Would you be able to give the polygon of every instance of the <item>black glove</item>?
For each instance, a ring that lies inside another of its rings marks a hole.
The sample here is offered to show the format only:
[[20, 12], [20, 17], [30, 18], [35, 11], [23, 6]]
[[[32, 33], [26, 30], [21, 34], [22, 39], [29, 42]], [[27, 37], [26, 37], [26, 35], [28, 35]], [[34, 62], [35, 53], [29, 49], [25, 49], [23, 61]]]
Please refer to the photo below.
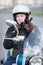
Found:
[[4, 43], [3, 44], [5, 49], [10, 49], [14, 47], [14, 41], [10, 40], [4, 39]]

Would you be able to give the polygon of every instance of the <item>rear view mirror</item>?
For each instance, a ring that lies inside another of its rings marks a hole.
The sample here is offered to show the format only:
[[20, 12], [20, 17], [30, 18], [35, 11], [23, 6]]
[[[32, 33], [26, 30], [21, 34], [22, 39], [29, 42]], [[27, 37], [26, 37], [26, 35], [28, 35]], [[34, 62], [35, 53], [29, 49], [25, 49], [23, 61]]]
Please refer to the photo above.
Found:
[[9, 26], [18, 24], [15, 22], [17, 21], [10, 20], [6, 20], [6, 24]]

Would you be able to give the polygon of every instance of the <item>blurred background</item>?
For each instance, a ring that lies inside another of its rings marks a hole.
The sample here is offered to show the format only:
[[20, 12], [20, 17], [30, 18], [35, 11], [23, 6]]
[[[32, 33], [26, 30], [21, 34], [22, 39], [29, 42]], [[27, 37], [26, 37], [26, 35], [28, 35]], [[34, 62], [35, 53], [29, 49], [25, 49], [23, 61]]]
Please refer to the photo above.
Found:
[[[8, 27], [5, 22], [7, 18], [8, 19], [13, 19], [12, 15], [12, 11], [13, 7], [17, 4], [21, 4], [21, 3], [26, 5], [31, 9], [33, 20], [32, 22], [40, 28], [41, 32], [43, 32], [43, 5], [43, 0], [0, 0], [0, 61], [2, 57], [3, 58], [7, 51], [8, 50], [4, 49], [3, 45], [4, 37]], [[43, 33], [42, 34], [42, 41], [41, 45], [43, 48]]]

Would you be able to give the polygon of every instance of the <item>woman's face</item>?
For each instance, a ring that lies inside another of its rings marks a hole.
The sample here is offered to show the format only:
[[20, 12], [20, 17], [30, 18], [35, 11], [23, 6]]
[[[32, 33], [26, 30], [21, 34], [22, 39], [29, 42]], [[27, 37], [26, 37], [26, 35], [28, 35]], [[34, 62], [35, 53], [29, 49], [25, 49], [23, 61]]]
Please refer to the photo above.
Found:
[[23, 22], [25, 22], [26, 16], [25, 14], [17, 14], [16, 17], [17, 22], [20, 24]]

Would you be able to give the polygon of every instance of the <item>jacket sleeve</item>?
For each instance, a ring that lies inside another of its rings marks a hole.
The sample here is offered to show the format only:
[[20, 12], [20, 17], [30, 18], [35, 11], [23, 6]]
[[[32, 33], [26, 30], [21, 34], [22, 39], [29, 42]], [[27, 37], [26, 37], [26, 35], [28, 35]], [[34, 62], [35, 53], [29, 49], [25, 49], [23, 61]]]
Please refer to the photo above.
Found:
[[[16, 36], [17, 32], [14, 27], [15, 26], [10, 26], [12, 27], [9, 27], [5, 35], [5, 38], [12, 38]], [[14, 41], [13, 40], [5, 39], [4, 40], [3, 45], [5, 49], [9, 49], [14, 47]]]

